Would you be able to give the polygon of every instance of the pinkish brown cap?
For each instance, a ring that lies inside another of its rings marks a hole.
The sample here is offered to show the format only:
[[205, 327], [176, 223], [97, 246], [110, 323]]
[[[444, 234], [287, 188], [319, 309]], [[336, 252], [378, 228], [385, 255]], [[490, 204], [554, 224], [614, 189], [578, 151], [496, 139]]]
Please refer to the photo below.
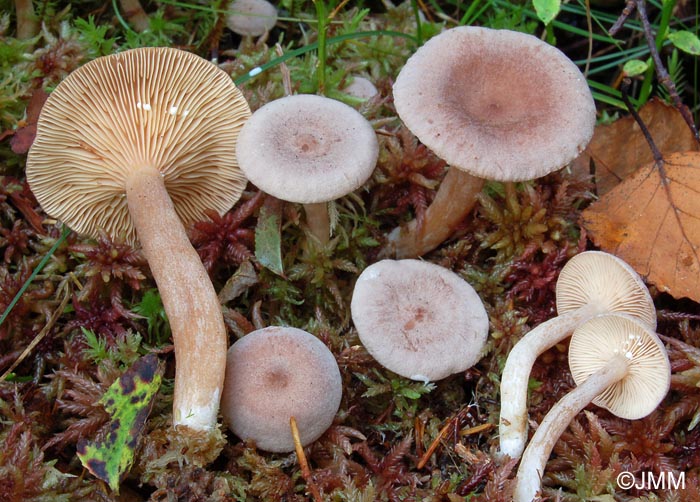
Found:
[[437, 265], [417, 260], [383, 260], [366, 267], [356, 282], [351, 303], [352, 318], [361, 340], [366, 349], [381, 365], [398, 374], [414, 380], [435, 381], [470, 368], [479, 360], [488, 334], [489, 321], [483, 303], [473, 288], [457, 274]]
[[614, 357], [623, 356], [629, 366], [625, 376], [594, 399], [593, 403], [606, 409], [619, 417], [631, 420], [642, 418], [652, 412], [665, 397], [670, 387], [671, 371], [667, 352], [656, 334], [647, 325], [632, 317], [621, 314], [607, 314], [593, 318], [577, 328], [572, 335], [569, 350], [569, 365], [575, 382], [578, 386], [591, 375], [604, 366]]
[[274, 5], [265, 0], [235, 0], [230, 4], [226, 18], [226, 24], [228, 28], [239, 35], [256, 37], [264, 34], [272, 29], [275, 25], [277, 21], [277, 10]]
[[342, 395], [342, 384], [340, 372], [333, 355], [319, 339], [305, 331], [290, 327], [268, 327], [250, 333], [233, 344], [229, 350], [221, 410], [225, 421], [233, 432], [243, 440], [252, 439], [260, 449], [273, 452], [289, 452], [295, 450], [290, 427], [290, 416], [295, 418], [299, 430], [302, 445], [310, 444], [328, 429], [339, 407]]
[[538, 178], [562, 167], [575, 158], [592, 137], [596, 114], [595, 105], [585, 79], [574, 63], [558, 49], [530, 35], [512, 31], [469, 26], [462, 26], [447, 30], [429, 40], [411, 56], [397, 77], [393, 90], [396, 110], [409, 129], [429, 148], [451, 165], [482, 178], [503, 181], [516, 181]]
[[270, 102], [257, 110], [243, 128], [238, 139], [237, 154], [241, 168], [252, 183], [262, 190], [282, 200], [301, 203], [327, 202], [341, 197], [360, 187], [373, 172], [378, 154], [378, 142], [371, 124], [355, 109], [336, 100], [316, 95], [293, 95]]
[[31, 189], [46, 212], [78, 232], [96, 237], [102, 229], [114, 238], [123, 236], [127, 242], [133, 243], [137, 240], [129, 215], [125, 194], [125, 181], [131, 172], [146, 164], [160, 170], [178, 215], [185, 226], [203, 218], [206, 208], [224, 213], [237, 201], [247, 182], [234, 157], [237, 134], [250, 113], [247, 103], [228, 75], [213, 64], [194, 54], [171, 48], [139, 48], [96, 59], [73, 72], [52, 92], [43, 108], [38, 122], [37, 135], [28, 157], [26, 172]]

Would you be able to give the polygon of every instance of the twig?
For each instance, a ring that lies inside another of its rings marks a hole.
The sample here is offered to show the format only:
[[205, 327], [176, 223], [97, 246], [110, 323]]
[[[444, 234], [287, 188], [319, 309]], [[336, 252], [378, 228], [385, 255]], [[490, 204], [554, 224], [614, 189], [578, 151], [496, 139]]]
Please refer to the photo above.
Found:
[[680, 112], [695, 137], [696, 141], [700, 141], [700, 137], [689, 109], [681, 100], [674, 83], [664, 66], [662, 62], [653, 37], [651, 24], [646, 13], [645, 0], [635, 0], [637, 5], [637, 10], [644, 29], [645, 38], [649, 47], [651, 55], [655, 65], [656, 74], [659, 81], [668, 91], [676, 107]]
[[634, 12], [636, 5], [636, 0], [627, 0], [626, 5], [621, 14], [613, 26], [609, 29], [608, 34], [613, 37], [622, 27], [630, 15]]
[[642, 23], [644, 37], [647, 43], [653, 62], [658, 81], [666, 88], [675, 106], [679, 111], [693, 134], [695, 139], [700, 142], [700, 136], [689, 109], [681, 100], [674, 83], [664, 66], [656, 46], [655, 38], [652, 31], [652, 27], [647, 14], [645, 0], [628, 0], [625, 8], [620, 16], [608, 33], [612, 36], [616, 34], [634, 10], [636, 8], [639, 17]]
[[310, 468], [302, 446], [295, 418], [292, 416], [290, 419], [290, 425], [297, 458], [301, 468], [301, 474], [307, 485], [307, 489], [311, 494], [315, 502], [323, 502], [323, 500], [317, 486], [313, 481]]

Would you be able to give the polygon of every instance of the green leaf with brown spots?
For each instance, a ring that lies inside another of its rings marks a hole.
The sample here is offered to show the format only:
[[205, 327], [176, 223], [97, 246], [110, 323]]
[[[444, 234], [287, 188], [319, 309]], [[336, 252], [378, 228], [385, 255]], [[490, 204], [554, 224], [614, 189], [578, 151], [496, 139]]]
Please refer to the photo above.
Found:
[[151, 411], [154, 397], [160, 386], [162, 375], [162, 369], [156, 354], [149, 354], [139, 359], [118, 379], [113, 383], [100, 400], [107, 412], [112, 416], [103, 438], [95, 441], [80, 440], [76, 453], [84, 467], [96, 477], [106, 482], [114, 492], [118, 493], [120, 482], [130, 469], [134, 459], [134, 452], [147, 418]]

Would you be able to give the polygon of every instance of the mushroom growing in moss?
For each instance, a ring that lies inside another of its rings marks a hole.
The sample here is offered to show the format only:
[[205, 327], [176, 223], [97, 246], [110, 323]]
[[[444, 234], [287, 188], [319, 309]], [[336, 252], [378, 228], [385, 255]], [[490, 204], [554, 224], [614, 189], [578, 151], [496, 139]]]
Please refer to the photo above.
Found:
[[362, 185], [373, 172], [378, 156], [378, 142], [371, 124], [355, 109], [336, 100], [316, 95], [293, 95], [270, 102], [257, 110], [243, 128], [238, 139], [237, 154], [241, 168], [252, 183], [262, 190], [282, 200], [304, 204], [308, 228], [321, 243], [329, 242], [330, 226], [327, 203], [348, 194]]
[[260, 449], [273, 452], [289, 452], [294, 450], [294, 443], [290, 426], [290, 418], [294, 417], [300, 432], [301, 445], [307, 445], [316, 440], [330, 426], [339, 407], [342, 395], [342, 383], [339, 368], [332, 353], [320, 340], [308, 332], [293, 327], [268, 327], [247, 334], [231, 346], [228, 353], [228, 361], [222, 406], [224, 420], [232, 431], [243, 440], [252, 439]]
[[435, 381], [465, 370], [474, 365], [481, 356], [488, 332], [488, 317], [482, 302], [475, 290], [458, 275], [440, 266], [423, 261], [407, 260], [382, 260], [367, 267], [360, 275], [355, 285], [351, 302], [352, 318], [362, 343], [368, 351], [381, 365], [398, 374], [414, 380]]
[[636, 272], [622, 260], [613, 255], [598, 251], [588, 251], [579, 254], [570, 259], [561, 271], [556, 286], [556, 297], [558, 316], [541, 324], [526, 334], [513, 348], [509, 354], [501, 377], [501, 411], [499, 424], [501, 452], [515, 459], [521, 455], [527, 440], [527, 395], [529, 374], [538, 356], [564, 339], [579, 325], [597, 315], [610, 312], [625, 313], [635, 317], [652, 329], [656, 328], [656, 310], [647, 288]]
[[230, 4], [226, 18], [226, 26], [235, 33], [244, 36], [255, 37], [263, 35], [271, 30], [275, 25], [277, 21], [277, 9], [269, 2], [265, 0], [235, 0]]
[[523, 455], [517, 474], [514, 498], [515, 502], [531, 502], [539, 490], [546, 463], [556, 442], [573, 418], [591, 402], [608, 410], [616, 416], [630, 420], [640, 419], [652, 412], [666, 396], [670, 385], [671, 373], [669, 360], [664, 346], [649, 326], [632, 317], [619, 314], [608, 314], [592, 318], [574, 331], [569, 348], [569, 365], [577, 387], [559, 401], [547, 414], [540, 424]]
[[225, 370], [227, 337], [219, 302], [209, 277], [185, 232], [185, 226], [205, 217], [205, 209], [224, 213], [237, 201], [247, 181], [238, 168], [234, 152], [237, 135], [250, 113], [247, 103], [228, 75], [211, 63], [191, 53], [171, 48], [142, 48], [99, 58], [74, 71], [51, 93], [39, 117], [36, 138], [28, 156], [26, 174], [32, 190], [45, 211], [80, 233], [96, 238], [101, 231], [132, 244], [140, 243], [161, 295], [173, 336], [176, 358], [173, 424], [212, 434], [215, 429]]
[[393, 90], [395, 106], [400, 118], [422, 143], [451, 165], [423, 219], [414, 220], [392, 232], [383, 254], [403, 259], [420, 256], [433, 249], [451, 235], [457, 226], [472, 209], [485, 179], [510, 182], [537, 178], [563, 167], [580, 153], [592, 136], [596, 114], [595, 105], [585, 78], [571, 60], [556, 48], [531, 35], [518, 32], [470, 26], [463, 26], [447, 30], [429, 40], [410, 57], [396, 79]]

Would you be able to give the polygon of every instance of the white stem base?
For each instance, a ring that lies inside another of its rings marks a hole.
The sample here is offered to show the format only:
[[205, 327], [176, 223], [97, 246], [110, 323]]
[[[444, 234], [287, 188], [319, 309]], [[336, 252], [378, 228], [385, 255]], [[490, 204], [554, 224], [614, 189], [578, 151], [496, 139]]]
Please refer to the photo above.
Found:
[[153, 168], [141, 168], [130, 175], [126, 183], [127, 201], [131, 217], [163, 302], [173, 336], [176, 360], [173, 419], [173, 425], [185, 425], [197, 430], [211, 430], [216, 427], [219, 404], [224, 379], [228, 341], [218, 298], [202, 262], [189, 240], [165, 187], [161, 174]]
[[629, 367], [628, 359], [621, 355], [613, 358], [604, 366], [556, 403], [543, 419], [523, 455], [516, 477], [516, 483], [514, 493], [514, 502], [531, 502], [541, 487], [541, 481], [547, 461], [556, 442], [575, 416], [595, 398], [611, 385], [620, 380], [627, 374]]
[[541, 324], [526, 334], [513, 348], [509, 354], [502, 374], [500, 387], [501, 405], [499, 428], [500, 453], [518, 459], [526, 446], [528, 434], [527, 419], [527, 400], [529, 376], [536, 359], [541, 354], [566, 338], [580, 324], [600, 313], [600, 309], [594, 305], [585, 305], [578, 309], [553, 318]]

